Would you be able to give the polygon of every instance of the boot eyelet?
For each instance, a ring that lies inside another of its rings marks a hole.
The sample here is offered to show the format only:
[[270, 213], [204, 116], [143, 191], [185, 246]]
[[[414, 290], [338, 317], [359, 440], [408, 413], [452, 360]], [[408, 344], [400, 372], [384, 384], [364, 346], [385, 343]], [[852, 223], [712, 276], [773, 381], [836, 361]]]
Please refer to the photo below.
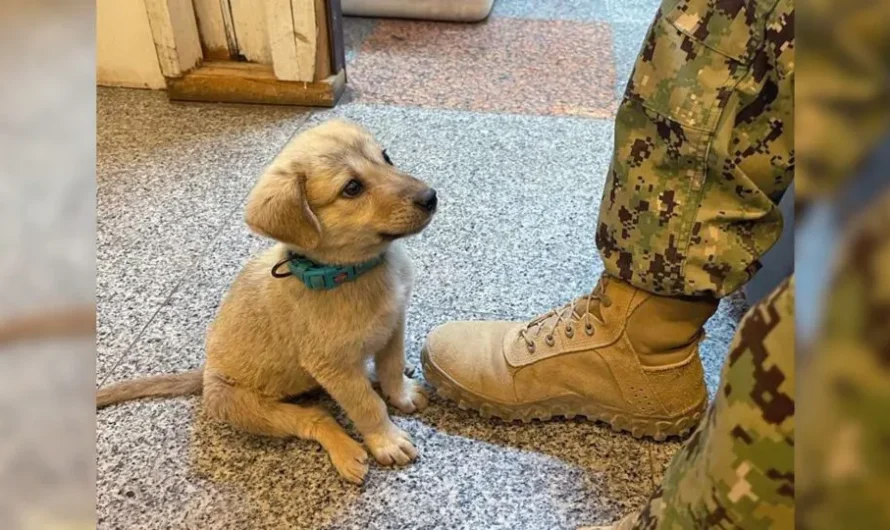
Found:
[[536, 346], [534, 342], [529, 342], [531, 343], [527, 343], [526, 348], [527, 346], [527, 351], [531, 354], [535, 353], [536, 349]]
[[565, 330], [565, 336], [571, 339], [574, 335], [574, 330], [573, 326], [567, 326]]
[[590, 323], [589, 322], [585, 324], [585, 332], [588, 336], [592, 336], [594, 333], [594, 326]]
[[610, 298], [603, 298], [601, 301], [603, 306], [608, 308], [609, 307], [612, 305], [612, 302]]
[[547, 345], [551, 347], [554, 346], [555, 342], [554, 338], [552, 334], [548, 334], [545, 338], [545, 341]]

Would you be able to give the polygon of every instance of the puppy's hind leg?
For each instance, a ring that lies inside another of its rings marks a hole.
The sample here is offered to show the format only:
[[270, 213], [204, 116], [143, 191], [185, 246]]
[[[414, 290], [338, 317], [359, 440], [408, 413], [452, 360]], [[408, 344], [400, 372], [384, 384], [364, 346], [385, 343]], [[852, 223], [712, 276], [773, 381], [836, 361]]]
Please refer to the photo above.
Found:
[[211, 417], [246, 432], [275, 437], [295, 437], [319, 442], [328, 453], [333, 465], [344, 479], [355, 484], [361, 484], [368, 470], [368, 455], [362, 445], [350, 437], [327, 411], [317, 406], [307, 407], [283, 402], [261, 396], [249, 390], [235, 387], [215, 379], [211, 376], [205, 379], [204, 398], [205, 409]]

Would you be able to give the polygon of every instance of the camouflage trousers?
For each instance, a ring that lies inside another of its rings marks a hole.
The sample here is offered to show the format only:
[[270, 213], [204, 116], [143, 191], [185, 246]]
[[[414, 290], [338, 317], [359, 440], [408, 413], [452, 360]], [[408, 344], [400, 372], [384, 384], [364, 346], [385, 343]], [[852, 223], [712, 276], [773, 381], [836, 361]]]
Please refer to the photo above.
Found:
[[[600, 210], [596, 239], [607, 272], [642, 289], [662, 295], [722, 297], [740, 288], [758, 270], [759, 259], [781, 235], [783, 219], [777, 205], [794, 175], [793, 94], [794, 68], [794, 12], [791, 0], [664, 0], [649, 30], [616, 117], [614, 153]], [[672, 461], [662, 483], [641, 512], [622, 520], [618, 529], [791, 529], [794, 523], [794, 281], [790, 279], [749, 311], [739, 328], [723, 370], [719, 391], [705, 419]]]
[[797, 369], [800, 377], [800, 397], [806, 405], [797, 414], [800, 434], [795, 455], [801, 464], [798, 475], [796, 528], [810, 530], [890, 528], [890, 505], [886, 502], [890, 488], [890, 414], [890, 269], [890, 188], [874, 195], [846, 224], [839, 261], [827, 293], [822, 330], [802, 350]]
[[760, 257], [775, 243], [782, 231], [782, 217], [777, 205], [794, 174], [794, 8], [791, 0], [663, 0], [641, 49], [616, 116], [614, 150], [600, 209], [596, 241], [607, 272], [640, 288], [660, 295], [723, 296], [737, 290], [758, 270]]

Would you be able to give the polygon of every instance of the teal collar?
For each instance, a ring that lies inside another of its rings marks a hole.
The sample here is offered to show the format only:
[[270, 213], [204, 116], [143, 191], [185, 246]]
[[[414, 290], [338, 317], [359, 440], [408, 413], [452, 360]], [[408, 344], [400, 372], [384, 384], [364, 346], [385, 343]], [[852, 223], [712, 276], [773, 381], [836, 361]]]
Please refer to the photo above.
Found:
[[[383, 262], [383, 254], [364, 262], [357, 264], [340, 266], [319, 264], [305, 257], [289, 251], [287, 257], [276, 264], [272, 270], [272, 275], [277, 278], [283, 278], [291, 275], [301, 280], [311, 290], [328, 290], [333, 289], [344, 283], [354, 280], [363, 274], [373, 269]], [[283, 264], [287, 264], [288, 272], [282, 273], [278, 271]]]

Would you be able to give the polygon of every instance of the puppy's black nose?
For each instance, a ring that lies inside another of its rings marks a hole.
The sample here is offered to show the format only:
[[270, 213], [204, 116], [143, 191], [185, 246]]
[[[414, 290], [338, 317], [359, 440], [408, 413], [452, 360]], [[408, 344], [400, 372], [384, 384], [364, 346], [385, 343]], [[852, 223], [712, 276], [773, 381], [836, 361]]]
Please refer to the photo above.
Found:
[[435, 212], [438, 203], [436, 190], [429, 188], [428, 189], [416, 196], [414, 200], [414, 203], [421, 208], [430, 212]]

